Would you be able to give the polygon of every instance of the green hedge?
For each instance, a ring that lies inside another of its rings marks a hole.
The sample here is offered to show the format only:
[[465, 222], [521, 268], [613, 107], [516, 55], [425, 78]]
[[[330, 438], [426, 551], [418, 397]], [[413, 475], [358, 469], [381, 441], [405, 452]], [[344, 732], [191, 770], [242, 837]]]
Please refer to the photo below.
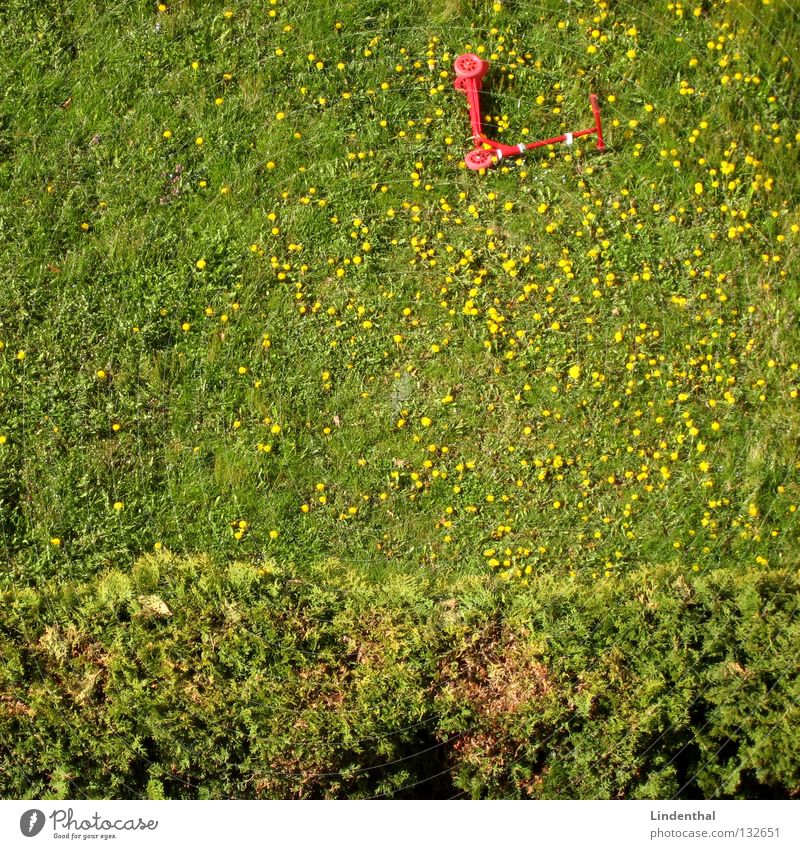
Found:
[[344, 565], [330, 560], [302, 572], [270, 562], [217, 565], [204, 557], [180, 558], [164, 553], [140, 559], [129, 571], [110, 571], [79, 587], [53, 583], [7, 591], [0, 602], [0, 735], [13, 743], [0, 757], [0, 792], [4, 797], [189, 798], [360, 797], [620, 798], [793, 796], [800, 790], [797, 592], [800, 582], [794, 571], [744, 572], [731, 567], [687, 577], [666, 568], [588, 584], [546, 575], [535, 577], [525, 593], [484, 576], [447, 583], [429, 575], [395, 575], [376, 585]]

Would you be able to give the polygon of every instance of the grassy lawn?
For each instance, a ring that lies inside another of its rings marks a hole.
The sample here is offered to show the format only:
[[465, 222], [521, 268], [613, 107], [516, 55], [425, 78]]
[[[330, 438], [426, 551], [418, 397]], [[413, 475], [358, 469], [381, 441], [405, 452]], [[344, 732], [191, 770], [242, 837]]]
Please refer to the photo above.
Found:
[[[3, 715], [13, 729], [70, 738], [58, 715], [88, 722], [86, 700], [113, 706], [112, 687], [57, 709], [34, 687], [60, 678], [61, 653], [98, 642], [121, 655], [140, 651], [119, 629], [172, 627], [140, 601], [156, 590], [174, 608], [168, 585], [131, 578], [133, 565], [190, 555], [194, 575], [228, 588], [191, 598], [198, 621], [240, 584], [225, 571], [234, 560], [255, 570], [240, 604], [256, 604], [253, 582], [298, 582], [297, 605], [306, 605], [340, 567], [375, 593], [392, 586], [416, 616], [451, 595], [463, 609], [521, 627], [532, 653], [515, 671], [523, 678], [550, 653], [541, 647], [575, 610], [574, 635], [610, 627], [594, 654], [569, 641], [570, 663], [556, 664], [564, 717], [578, 710], [569, 689], [614, 643], [614, 606], [661, 591], [686, 602], [697, 592], [731, 629], [694, 659], [710, 674], [752, 651], [764, 664], [758, 705], [783, 717], [779, 740], [797, 739], [796, 673], [785, 672], [798, 637], [786, 643], [798, 563], [800, 333], [798, 319], [800, 19], [792, 3], [773, 2], [440, 2], [142, 2], [138, 0], [7, 0], [3, 5], [0, 122], [0, 604], [5, 611]], [[164, 745], [150, 727], [115, 730], [133, 755], [100, 757], [81, 779], [79, 746], [68, 765], [31, 767], [31, 775], [5, 778], [7, 796], [30, 784], [41, 794], [362, 795], [400, 790], [443, 767], [425, 761], [417, 773], [375, 771], [381, 781], [279, 783], [199, 774], [192, 758], [169, 778]], [[608, 150], [598, 153], [591, 136], [472, 172], [462, 162], [472, 145], [464, 96], [453, 89], [453, 59], [470, 50], [491, 61], [483, 104], [492, 134], [512, 144], [591, 126], [590, 91], [599, 95]], [[590, 747], [574, 758], [603, 777], [573, 792], [593, 796], [673, 793], [723, 738], [739, 739], [738, 719], [697, 744], [696, 758], [675, 774], [670, 737], [664, 734], [647, 769], [666, 769], [664, 782], [633, 778], [648, 740], [669, 727], [701, 727], [688, 698], [673, 716], [666, 707], [646, 726], [622, 778]], [[473, 699], [440, 665], [468, 633], [441, 623], [429, 640], [412, 699], [381, 731], [453, 710], [428, 738], [401, 736], [402, 749], [374, 752], [375, 765], [464, 733], [452, 703]], [[473, 795], [567, 795], [569, 745], [554, 746], [543, 785], [541, 752], [521, 760], [526, 776], [494, 774], [500, 756], [479, 756], [463, 746], [453, 791]], [[727, 753], [713, 781], [689, 793], [800, 792], [799, 759], [741, 744], [743, 782], [725, 784]], [[784, 629], [761, 643], [735, 630], [775, 603]], [[364, 765], [350, 736], [319, 730], [339, 774], [341, 751]], [[514, 640], [504, 631], [474, 663], [514, 663]], [[728, 581], [750, 600], [734, 614], [714, 593]], [[224, 680], [250, 681], [256, 661], [250, 646]], [[320, 748], [308, 764], [280, 768], [325, 774], [332, 766]], [[649, 698], [644, 682], [618, 732]], [[536, 594], [562, 599], [535, 619]], [[124, 760], [128, 785], [103, 784]], [[666, 653], [635, 678], [653, 683]], [[763, 762], [783, 759], [777, 774], [755, 776]], [[267, 728], [291, 702], [247, 726]], [[662, 681], [667, 702], [682, 684]], [[514, 726], [522, 740], [545, 731]], [[89, 636], [66, 638], [69, 622]], [[219, 717], [217, 733], [241, 720]], [[700, 623], [684, 647], [696, 649]]]

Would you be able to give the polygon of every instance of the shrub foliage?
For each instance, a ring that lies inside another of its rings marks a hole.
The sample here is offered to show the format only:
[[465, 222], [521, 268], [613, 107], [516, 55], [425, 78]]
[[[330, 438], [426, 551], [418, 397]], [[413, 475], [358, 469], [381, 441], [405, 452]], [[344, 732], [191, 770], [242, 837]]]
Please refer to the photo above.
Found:
[[163, 552], [140, 559], [131, 569], [106, 571], [81, 586], [56, 582], [5, 591], [0, 608], [0, 734], [15, 745], [0, 757], [0, 791], [5, 797], [294, 798], [339, 797], [624, 798], [793, 796], [800, 790], [800, 758], [796, 747], [800, 686], [794, 661], [800, 629], [795, 614], [799, 577], [791, 571], [754, 572], [725, 568], [688, 579], [671, 569], [641, 569], [616, 582], [597, 582], [590, 593], [581, 582], [540, 575], [525, 594], [488, 576], [444, 582], [429, 574], [396, 574], [376, 584], [343, 563], [327, 559], [308, 571], [272, 562], [219, 564], [205, 557], [179, 557]]

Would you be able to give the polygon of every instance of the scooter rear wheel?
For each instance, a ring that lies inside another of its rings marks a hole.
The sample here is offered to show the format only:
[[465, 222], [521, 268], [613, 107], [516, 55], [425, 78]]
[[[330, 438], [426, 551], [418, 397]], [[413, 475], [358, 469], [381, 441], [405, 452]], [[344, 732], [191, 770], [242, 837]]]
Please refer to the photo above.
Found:
[[483, 77], [488, 69], [488, 64], [475, 54], [469, 53], [458, 56], [454, 63], [454, 70], [459, 77], [473, 78]]

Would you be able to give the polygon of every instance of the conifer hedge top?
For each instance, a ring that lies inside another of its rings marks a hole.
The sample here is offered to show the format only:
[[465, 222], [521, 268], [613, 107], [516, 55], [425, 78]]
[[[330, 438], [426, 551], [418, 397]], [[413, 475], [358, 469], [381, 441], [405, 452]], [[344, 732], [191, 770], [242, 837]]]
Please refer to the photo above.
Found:
[[688, 581], [667, 569], [639, 570], [617, 583], [600, 583], [588, 594], [580, 584], [541, 575], [525, 597], [482, 576], [446, 585], [427, 575], [396, 575], [377, 586], [357, 571], [331, 559], [303, 572], [271, 562], [219, 565], [204, 557], [182, 558], [163, 552], [75, 587], [57, 583], [8, 590], [0, 601], [0, 735], [14, 744], [0, 758], [0, 793], [5, 797], [220, 798], [422, 796], [627, 798], [791, 796], [800, 790], [800, 758], [797, 752], [798, 711], [796, 573], [776, 570], [766, 574], [724, 568]]

